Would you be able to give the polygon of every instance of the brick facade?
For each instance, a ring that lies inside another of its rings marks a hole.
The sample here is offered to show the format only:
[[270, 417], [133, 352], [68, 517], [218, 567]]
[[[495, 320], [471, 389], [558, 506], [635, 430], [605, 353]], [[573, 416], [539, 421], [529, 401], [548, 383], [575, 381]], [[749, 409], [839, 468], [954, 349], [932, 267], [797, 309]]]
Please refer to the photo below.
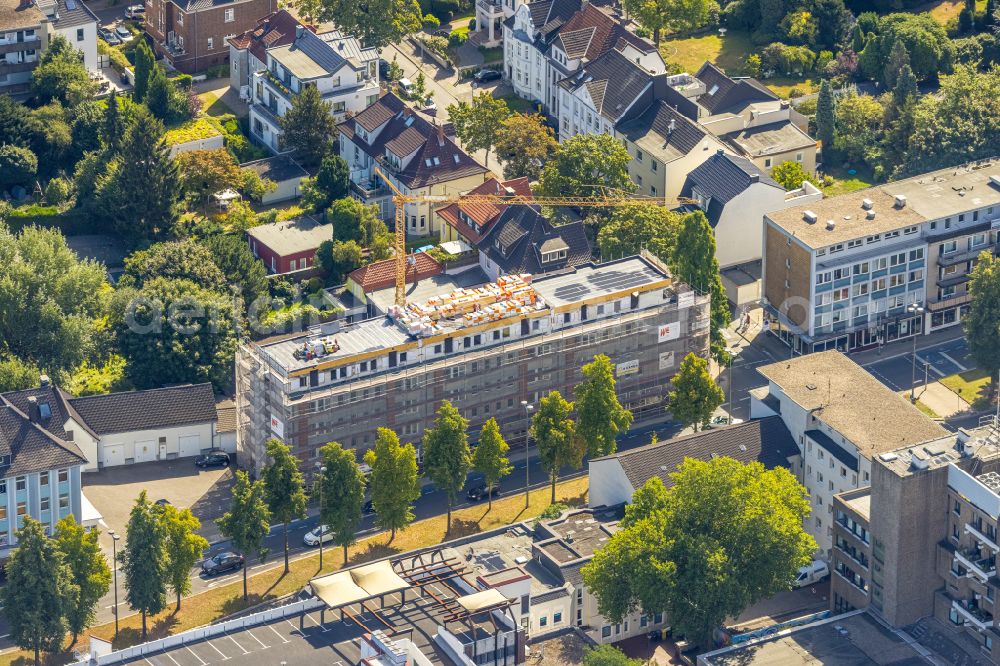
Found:
[[228, 37], [242, 33], [256, 25], [258, 19], [274, 11], [276, 7], [276, 0], [241, 0], [220, 4], [214, 4], [205, 0], [146, 0], [146, 19], [145, 30], [152, 39], [156, 54], [163, 55], [178, 70], [187, 73], [194, 73], [228, 62], [229, 52]]

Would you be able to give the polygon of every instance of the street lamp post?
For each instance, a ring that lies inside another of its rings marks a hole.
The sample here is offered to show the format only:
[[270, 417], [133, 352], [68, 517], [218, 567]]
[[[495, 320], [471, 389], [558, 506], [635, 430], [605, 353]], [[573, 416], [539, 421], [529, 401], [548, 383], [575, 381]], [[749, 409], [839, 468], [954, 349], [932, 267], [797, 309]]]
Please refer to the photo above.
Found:
[[[917, 333], [914, 331], [912, 335], [913, 339], [913, 345], [911, 369], [911, 387], [910, 398], [912, 404], [916, 401], [915, 391], [916, 379], [916, 353]], [[925, 310], [923, 307], [914, 303], [908, 306], [907, 311], [912, 315], [922, 316]], [[913, 320], [911, 319], [909, 326], [913, 327]]]
[[117, 556], [116, 547], [120, 537], [115, 531], [111, 530], [108, 534], [112, 537], [113, 555], [113, 564], [114, 592], [114, 605], [115, 629], [115, 641], [117, 641], [119, 633], [119, 619], [118, 596], [117, 571]]
[[322, 571], [323, 563], [323, 549], [324, 533], [322, 517], [322, 510], [323, 504], [322, 493], [324, 482], [324, 476], [327, 469], [325, 466], [321, 466], [320, 469], [321, 476], [318, 489], [319, 501], [319, 524], [318, 528], [319, 548], [319, 567]]
[[525, 508], [528, 508], [529, 504], [530, 474], [529, 476], [530, 464], [530, 437], [531, 415], [533, 409], [533, 405], [522, 399], [521, 404], [525, 411], [526, 419], [526, 437], [525, 460]]

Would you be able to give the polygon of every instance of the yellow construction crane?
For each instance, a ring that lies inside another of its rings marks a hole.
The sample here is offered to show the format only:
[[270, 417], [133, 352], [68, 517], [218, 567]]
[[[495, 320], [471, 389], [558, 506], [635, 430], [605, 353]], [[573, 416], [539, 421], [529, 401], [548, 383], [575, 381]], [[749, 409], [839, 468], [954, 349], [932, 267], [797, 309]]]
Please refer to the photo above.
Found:
[[373, 170], [373, 175], [379, 176], [393, 194], [394, 209], [396, 277], [395, 284], [395, 305], [405, 306], [405, 281], [406, 261], [405, 238], [405, 219], [404, 206], [408, 203], [422, 202], [440, 204], [473, 204], [482, 203], [500, 206], [519, 205], [589, 207], [609, 207], [630, 205], [636, 203], [644, 203], [662, 206], [681, 204], [698, 204], [696, 200], [684, 197], [680, 197], [672, 201], [657, 197], [631, 196], [620, 194], [585, 197], [562, 197], [528, 196], [516, 194], [478, 194], [408, 195], [399, 190], [382, 170], [376, 166]]

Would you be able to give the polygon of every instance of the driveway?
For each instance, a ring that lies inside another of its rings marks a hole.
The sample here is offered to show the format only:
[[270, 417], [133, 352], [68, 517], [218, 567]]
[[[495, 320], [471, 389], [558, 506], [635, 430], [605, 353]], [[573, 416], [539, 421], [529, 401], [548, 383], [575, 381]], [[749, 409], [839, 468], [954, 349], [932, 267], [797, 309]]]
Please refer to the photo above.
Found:
[[165, 499], [175, 506], [190, 509], [202, 523], [201, 533], [211, 541], [219, 539], [214, 520], [222, 515], [229, 507], [232, 476], [230, 469], [199, 470], [190, 457], [177, 460], [143, 463], [111, 468], [83, 475], [83, 492], [102, 515], [106, 526], [101, 537], [102, 546], [110, 550], [111, 540], [106, 531], [113, 530], [124, 535], [130, 511], [142, 490], [146, 490], [150, 501]]

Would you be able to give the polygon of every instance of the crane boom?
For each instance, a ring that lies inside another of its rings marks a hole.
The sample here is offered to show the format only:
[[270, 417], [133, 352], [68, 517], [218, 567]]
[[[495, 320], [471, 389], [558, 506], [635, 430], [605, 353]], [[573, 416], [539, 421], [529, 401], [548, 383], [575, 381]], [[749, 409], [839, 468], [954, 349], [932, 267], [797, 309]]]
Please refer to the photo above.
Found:
[[395, 304], [405, 306], [405, 279], [406, 261], [405, 238], [405, 214], [404, 207], [407, 203], [422, 202], [440, 204], [491, 204], [499, 206], [520, 205], [585, 207], [612, 207], [636, 204], [651, 204], [661, 206], [669, 206], [675, 204], [698, 204], [696, 200], [684, 197], [673, 200], [658, 197], [630, 196], [623, 194], [608, 194], [599, 196], [579, 197], [530, 196], [515, 194], [472, 194], [412, 195], [404, 194], [388, 177], [379, 166], [374, 166], [373, 175], [379, 176], [393, 193], [396, 274], [395, 291]]

